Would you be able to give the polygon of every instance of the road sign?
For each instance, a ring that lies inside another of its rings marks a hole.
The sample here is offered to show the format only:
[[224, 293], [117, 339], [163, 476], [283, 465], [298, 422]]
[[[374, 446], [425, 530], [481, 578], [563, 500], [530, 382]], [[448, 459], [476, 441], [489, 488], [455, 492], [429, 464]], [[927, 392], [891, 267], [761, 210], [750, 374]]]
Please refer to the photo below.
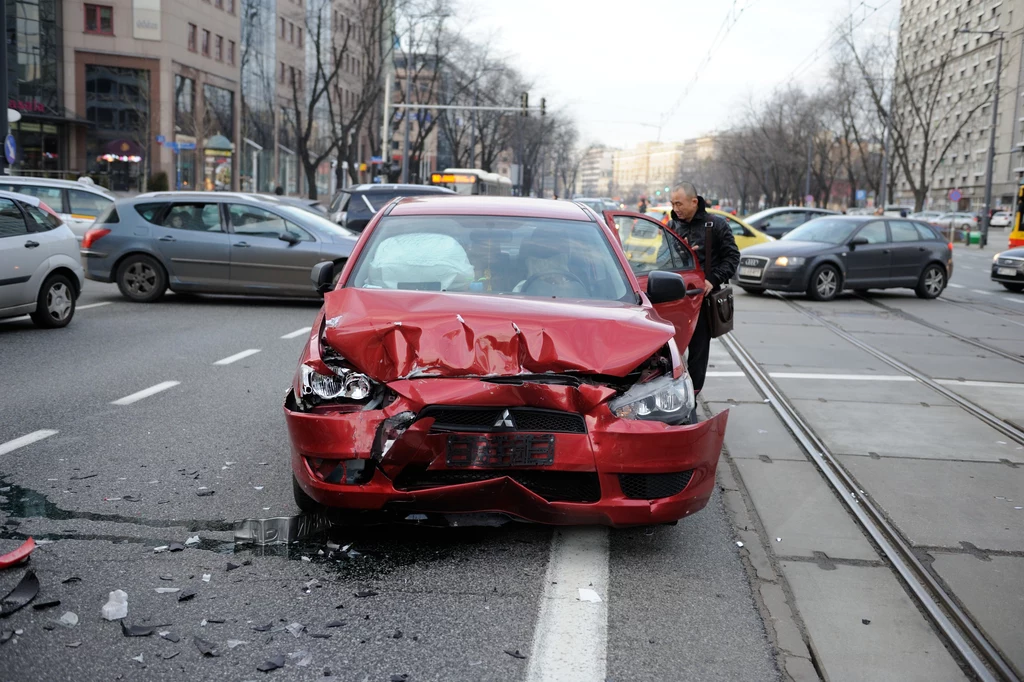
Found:
[[8, 163], [12, 164], [15, 163], [17, 156], [16, 157], [17, 149], [15, 139], [12, 134], [8, 134], [5, 140], [4, 147], [5, 157]]
[[183, 150], [192, 150], [196, 149], [196, 143], [191, 141], [184, 141], [175, 143], [178, 149]]
[[808, 194], [804, 197], [805, 205], [808, 206], [812, 206], [814, 201], [814, 196], [810, 194]]
[[949, 192], [949, 199], [955, 202], [959, 201], [962, 197], [962, 193], [958, 189], [954, 189]]
[[867, 197], [867, 191], [859, 188], [855, 193], [856, 201], [865, 201]]
[[165, 142], [166, 138], [162, 135], [159, 135], [155, 138], [157, 143], [162, 144]]

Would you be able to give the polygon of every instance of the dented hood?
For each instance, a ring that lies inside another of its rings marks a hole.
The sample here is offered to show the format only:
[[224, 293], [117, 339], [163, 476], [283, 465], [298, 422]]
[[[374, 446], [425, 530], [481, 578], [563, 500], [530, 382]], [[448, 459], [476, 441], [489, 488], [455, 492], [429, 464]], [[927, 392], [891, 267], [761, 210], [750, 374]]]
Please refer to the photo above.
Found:
[[522, 297], [342, 288], [326, 294], [324, 306], [324, 339], [356, 369], [382, 382], [417, 376], [505, 376], [574, 371], [623, 377], [666, 344], [674, 333], [673, 326], [654, 316], [653, 310], [636, 304], [602, 301], [573, 302]]

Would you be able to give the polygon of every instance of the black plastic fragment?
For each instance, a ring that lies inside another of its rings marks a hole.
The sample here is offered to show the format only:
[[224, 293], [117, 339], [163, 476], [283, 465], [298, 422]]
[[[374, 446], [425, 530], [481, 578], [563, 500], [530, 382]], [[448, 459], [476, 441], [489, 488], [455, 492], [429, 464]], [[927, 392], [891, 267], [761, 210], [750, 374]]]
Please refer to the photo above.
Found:
[[353, 594], [357, 598], [364, 598], [376, 596], [380, 593], [373, 590], [362, 590]]
[[867, 619], [862, 619], [862, 624], [867, 625], [871, 623], [871, 620]]
[[74, 476], [70, 477], [70, 480], [86, 480], [97, 476], [99, 475], [95, 473], [79, 476]]
[[403, 636], [403, 632], [400, 630], [396, 630], [392, 636], [393, 639], [401, 639]]
[[152, 636], [154, 629], [151, 627], [146, 627], [135, 625], [129, 626], [125, 625], [124, 620], [120, 621], [122, 632], [125, 637], [143, 637]]
[[390, 682], [406, 682], [410, 679], [408, 674], [392, 674], [390, 678]]
[[40, 583], [34, 571], [28, 570], [17, 585], [0, 602], [0, 617], [7, 617], [22, 608], [36, 597], [40, 588]]
[[504, 650], [504, 653], [514, 658], [522, 660], [527, 658], [527, 656], [523, 654], [517, 649], [515, 650]]
[[170, 552], [174, 552], [183, 551], [186, 547], [181, 543], [174, 542], [169, 544], [168, 549]]
[[196, 491], [196, 495], [201, 497], [205, 497], [214, 495], [215, 491], [211, 489], [202, 490]]
[[183, 591], [178, 597], [177, 601], [182, 602], [190, 600], [195, 597], [196, 592], [192, 591]]
[[226, 622], [224, 619], [216, 618], [208, 618], [206, 623], [218, 624], [222, 624]]
[[253, 626], [252, 630], [259, 632], [265, 632], [270, 630], [273, 625], [273, 621], [263, 626]]
[[257, 670], [263, 672], [268, 672], [279, 668], [283, 668], [285, 664], [285, 659], [284, 655], [278, 655], [264, 662], [257, 666]]
[[177, 656], [182, 652], [179, 651], [173, 651], [175, 652], [171, 652], [162, 654], [162, 658], [165, 660], [168, 660], [173, 658]]
[[240, 568], [240, 566], [232, 563], [231, 562], [227, 562], [226, 569], [226, 571], [230, 572], [231, 571]]
[[346, 621], [340, 620], [333, 620], [326, 624], [326, 628], [332, 628], [341, 627], [346, 625]]
[[330, 639], [333, 635], [329, 633], [309, 633], [309, 637], [320, 639]]
[[180, 640], [180, 636], [173, 632], [167, 632], [167, 634], [160, 636], [169, 642], [178, 643]]
[[0, 644], [4, 644], [12, 638], [14, 634], [14, 630], [4, 630], [0, 635]]
[[62, 581], [62, 584], [69, 584], [83, 581], [80, 577], [76, 576], [72, 576]]
[[220, 655], [214, 644], [193, 635], [193, 642], [204, 657], [217, 657]]
[[54, 607], [60, 605], [61, 601], [58, 599], [49, 600], [33, 604], [33, 610], [41, 610]]

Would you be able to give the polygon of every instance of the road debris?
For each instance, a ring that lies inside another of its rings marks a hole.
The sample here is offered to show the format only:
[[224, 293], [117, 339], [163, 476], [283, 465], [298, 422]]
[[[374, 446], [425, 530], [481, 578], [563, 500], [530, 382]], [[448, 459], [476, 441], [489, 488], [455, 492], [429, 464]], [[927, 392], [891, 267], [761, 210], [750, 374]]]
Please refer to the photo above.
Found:
[[267, 672], [281, 668], [283, 668], [285, 664], [285, 657], [282, 655], [278, 655], [258, 665], [256, 670], [263, 672]]
[[171, 652], [167, 652], [162, 654], [162, 657], [164, 660], [168, 660], [173, 658], [177, 656], [182, 652], [179, 651], [175, 651]]
[[72, 576], [62, 581], [62, 584], [70, 584], [78, 582], [81, 582], [81, 578], [77, 576]]
[[145, 655], [141, 654], [139, 656], [131, 658], [134, 660], [144, 665], [144, 656]]
[[312, 654], [305, 650], [301, 650], [289, 654], [289, 658], [296, 659], [295, 665], [298, 667], [307, 667], [312, 661]]
[[203, 582], [205, 582], [209, 583], [211, 579], [211, 574], [203, 574], [202, 579]]
[[0, 617], [6, 617], [22, 608], [36, 597], [40, 588], [40, 583], [34, 571], [28, 570], [19, 582], [0, 602]]
[[220, 655], [214, 644], [193, 635], [193, 643], [204, 657], [217, 657]]
[[121, 624], [122, 633], [126, 637], [147, 637], [153, 635], [154, 628], [135, 625], [130, 626], [126, 626], [122, 619]]
[[29, 558], [36, 546], [34, 539], [30, 537], [26, 540], [15, 550], [6, 554], [0, 555], [0, 569], [4, 569], [16, 566], [28, 561]]
[[234, 529], [234, 542], [239, 543], [251, 543], [259, 545], [285, 544], [311, 537], [329, 528], [331, 524], [329, 518], [324, 515], [314, 514], [301, 514], [295, 516], [266, 518], [260, 519], [246, 519], [236, 523]]
[[66, 643], [65, 646], [69, 648], [78, 648], [83, 643], [79, 641], [77, 642]]
[[195, 597], [196, 593], [193, 591], [186, 591], [181, 593], [178, 597], [177, 602], [184, 602], [190, 600]]
[[159, 594], [163, 594], [174, 593], [179, 592], [181, 588], [165, 587], [159, 587], [155, 588], [155, 592]]
[[231, 562], [227, 562], [226, 569], [227, 572], [240, 568], [240, 566], [235, 564]]
[[174, 552], [183, 551], [186, 547], [181, 543], [174, 542], [169, 545], [169, 551]]
[[522, 655], [518, 649], [514, 650], [504, 650], [504, 653], [514, 658], [522, 660], [527, 658], [527, 656], [523, 654]]
[[578, 590], [579, 594], [578, 601], [594, 603], [600, 603], [602, 599], [595, 590], [587, 588], [579, 588]]
[[368, 589], [366, 590], [362, 590], [353, 594], [357, 598], [366, 598], [380, 595], [379, 593], [373, 590]]
[[180, 641], [180, 637], [175, 633], [171, 631], [161, 631], [157, 634], [162, 638], [173, 643], [177, 643]]
[[742, 548], [744, 545], [745, 544], [741, 541], [737, 541], [736, 544], [737, 546]]
[[258, 632], [266, 632], [270, 630], [273, 626], [273, 621], [267, 624], [262, 626], [253, 626], [252, 629]]
[[249, 643], [243, 640], [238, 640], [230, 639], [226, 642], [229, 649], [233, 649], [237, 647]]
[[169, 547], [168, 545], [164, 545], [162, 546], [154, 547], [153, 550], [154, 553], [160, 553], [168, 551]]
[[196, 491], [196, 495], [201, 497], [205, 497], [214, 495], [215, 491], [211, 489], [201, 489]]
[[58, 621], [62, 625], [69, 628], [73, 627], [79, 623], [79, 617], [74, 612], [68, 611], [63, 614]]
[[340, 620], [335, 620], [327, 623], [325, 627], [330, 628], [334, 628], [341, 627], [346, 625], [346, 621]]
[[186, 539], [184, 544], [187, 546], [198, 544], [202, 541], [199, 535], [195, 535]]
[[302, 632], [305, 630], [305, 626], [297, 622], [293, 622], [284, 628], [296, 638], [300, 637]]
[[104, 619], [109, 620], [115, 620], [125, 618], [127, 615], [128, 606], [127, 601], [127, 594], [121, 590], [116, 590], [109, 593], [108, 602], [102, 606], [101, 612]]
[[42, 610], [60, 605], [61, 601], [58, 599], [52, 599], [46, 601], [40, 602], [33, 604], [33, 610]]
[[871, 624], [871, 620], [869, 619], [862, 619], [862, 624], [867, 625]]

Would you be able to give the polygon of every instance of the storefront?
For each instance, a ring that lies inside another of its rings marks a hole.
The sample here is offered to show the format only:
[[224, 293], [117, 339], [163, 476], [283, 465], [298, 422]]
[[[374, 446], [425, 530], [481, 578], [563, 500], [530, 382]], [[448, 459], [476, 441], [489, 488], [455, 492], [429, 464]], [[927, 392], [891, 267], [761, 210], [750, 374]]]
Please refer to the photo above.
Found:
[[88, 172], [98, 183], [116, 191], [143, 191], [142, 182], [146, 174], [145, 170], [150, 161], [147, 154], [147, 143], [152, 137], [149, 104], [152, 100], [149, 70], [87, 63], [84, 68], [86, 117], [94, 126], [86, 140], [86, 159]]
[[232, 166], [234, 146], [229, 139], [222, 135], [216, 135], [206, 140], [204, 147], [204, 188], [208, 191], [219, 191], [230, 190], [232, 185]]

